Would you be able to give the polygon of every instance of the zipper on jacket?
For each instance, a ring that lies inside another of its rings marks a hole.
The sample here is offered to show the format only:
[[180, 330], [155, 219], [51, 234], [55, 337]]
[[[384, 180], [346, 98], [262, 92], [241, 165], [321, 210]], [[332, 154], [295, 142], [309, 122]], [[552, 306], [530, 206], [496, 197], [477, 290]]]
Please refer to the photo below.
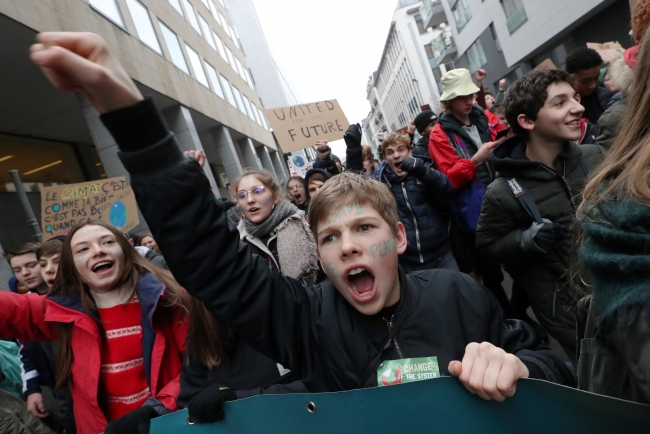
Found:
[[[392, 334], [394, 325], [393, 323], [394, 317], [394, 315], [392, 315], [390, 321], [385, 318], [383, 318], [384, 320], [387, 324], [389, 330], [389, 334]], [[400, 357], [400, 358], [404, 358], [396, 338], [396, 336], [395, 336], [392, 341]]]
[[402, 181], [401, 185], [407, 206], [412, 215], [416, 233], [416, 241], [418, 252], [420, 258], [420, 262], [424, 264], [423, 256], [421, 250], [419, 232], [417, 222], [409, 201], [406, 189], [405, 188], [405, 183], [403, 182]]
[[576, 208], [575, 199], [571, 187], [566, 177], [566, 163], [567, 162], [563, 161], [563, 174], [561, 175], [546, 166], [542, 164], [541, 167], [554, 175], [562, 180], [565, 191], [570, 201], [571, 206], [574, 212]]

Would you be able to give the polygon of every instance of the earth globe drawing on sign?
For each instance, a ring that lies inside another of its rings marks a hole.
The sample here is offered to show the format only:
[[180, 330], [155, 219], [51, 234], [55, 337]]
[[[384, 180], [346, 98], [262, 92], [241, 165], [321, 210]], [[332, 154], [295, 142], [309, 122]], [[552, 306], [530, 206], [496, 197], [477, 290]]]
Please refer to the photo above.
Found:
[[110, 223], [116, 227], [121, 228], [125, 225], [127, 216], [126, 206], [120, 201], [116, 201], [110, 208], [109, 215], [109, 219]]
[[305, 161], [303, 157], [301, 156], [294, 156], [293, 159], [293, 164], [297, 167], [301, 167], [305, 166]]

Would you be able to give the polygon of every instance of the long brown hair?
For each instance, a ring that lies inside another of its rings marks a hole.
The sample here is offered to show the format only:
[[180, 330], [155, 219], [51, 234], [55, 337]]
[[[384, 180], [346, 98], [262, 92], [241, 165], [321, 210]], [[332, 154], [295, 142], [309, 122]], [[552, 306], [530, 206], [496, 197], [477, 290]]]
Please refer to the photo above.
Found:
[[[198, 309], [191, 296], [178, 284], [170, 272], [156, 266], [139, 254], [124, 236], [114, 227], [102, 221], [96, 220], [88, 220], [81, 222], [72, 229], [66, 238], [62, 247], [59, 268], [50, 296], [57, 295], [75, 298], [79, 297], [85, 313], [94, 321], [99, 322], [96, 305], [89, 291], [88, 285], [83, 282], [76, 269], [71, 246], [71, 242], [75, 233], [84, 227], [91, 225], [100, 226], [109, 230], [115, 237], [116, 241], [123, 251], [125, 264], [123, 277], [115, 286], [128, 288], [131, 292], [130, 298], [136, 295], [140, 275], [145, 272], [149, 272], [166, 287], [160, 307], [170, 309], [179, 309], [189, 318], [191, 330], [209, 325], [205, 317], [206, 311], [203, 315], [195, 313]], [[71, 345], [72, 323], [56, 323], [58, 335], [58, 345], [55, 374], [55, 388], [59, 389], [64, 387], [70, 379], [74, 359]], [[217, 351], [217, 347], [213, 347], [206, 341], [202, 341], [202, 362], [221, 358]]]
[[634, 74], [634, 84], [628, 97], [629, 101], [623, 121], [611, 149], [597, 169], [593, 171], [594, 175], [585, 188], [583, 194], [583, 199], [577, 214], [583, 219], [587, 217], [592, 210], [605, 200], [615, 198], [626, 197], [640, 203], [650, 203], [650, 42], [650, 28], [643, 37]]

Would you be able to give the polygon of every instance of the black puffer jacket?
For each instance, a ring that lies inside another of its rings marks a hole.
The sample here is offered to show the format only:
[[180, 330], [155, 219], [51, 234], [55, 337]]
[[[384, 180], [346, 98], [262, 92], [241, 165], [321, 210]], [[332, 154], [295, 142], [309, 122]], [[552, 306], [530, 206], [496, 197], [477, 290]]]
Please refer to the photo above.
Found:
[[[196, 161], [183, 156], [172, 133], [167, 132], [152, 103], [148, 100], [117, 112], [102, 115], [102, 119], [122, 148], [131, 150], [118, 155], [129, 172], [138, 203], [174, 275], [182, 286], [203, 302], [214, 315], [227, 323], [255, 349], [293, 371], [312, 392], [349, 390], [358, 386], [363, 373], [377, 355], [384, 360], [403, 358], [437, 356], [441, 374], [448, 375], [448, 362], [462, 359], [467, 343], [488, 341], [520, 357], [529, 369], [532, 377], [559, 382], [572, 382], [572, 376], [560, 358], [542, 344], [531, 328], [519, 321], [503, 321], [498, 304], [488, 291], [467, 275], [446, 270], [429, 270], [408, 276], [400, 271], [401, 298], [394, 315], [407, 315], [395, 338], [399, 343], [399, 352], [392, 344], [382, 351], [389, 338], [389, 330], [382, 314], [367, 317], [352, 307], [329, 280], [309, 288], [271, 269], [244, 244], [240, 243], [238, 233], [228, 226], [223, 209], [215, 203], [206, 177]], [[376, 364], [373, 374], [363, 386], [377, 385]], [[147, 129], [132, 128], [136, 118], [138, 123], [147, 122]]]
[[421, 137], [414, 145], [412, 149], [412, 153], [414, 157], [423, 157], [430, 158], [428, 147], [429, 143], [429, 137]]
[[441, 210], [448, 208], [448, 199], [454, 194], [455, 190], [446, 176], [433, 168], [429, 158], [421, 157], [425, 162], [427, 173], [422, 179], [418, 179], [411, 175], [400, 178], [392, 172], [384, 161], [379, 168], [372, 176], [378, 180], [387, 184], [391, 190], [397, 203], [399, 219], [404, 224], [408, 242], [406, 251], [399, 256], [399, 262], [408, 271], [422, 270], [432, 268], [437, 259], [450, 249], [448, 227], [448, 220], [441, 215]]
[[[568, 269], [568, 254], [574, 239], [572, 235], [567, 235], [554, 250], [544, 255], [531, 255], [520, 244], [521, 233], [532, 225], [532, 219], [503, 183], [496, 179], [488, 188], [484, 200], [476, 234], [477, 247], [482, 254], [497, 258], [520, 287], [525, 289], [537, 318], [547, 331], [568, 349], [570, 357], [575, 353], [575, 302], [570, 295], [571, 291], [566, 289], [556, 294], [556, 290], [565, 287], [568, 283], [564, 278]], [[596, 146], [566, 143], [563, 152], [558, 155], [552, 168], [528, 159], [525, 154], [526, 146], [519, 137], [513, 136], [502, 143], [492, 152], [492, 162], [499, 176], [514, 178], [525, 186], [536, 204], [541, 216], [570, 230], [575, 219], [575, 213], [587, 175], [580, 162], [582, 157], [591, 169], [602, 159], [602, 149]]]

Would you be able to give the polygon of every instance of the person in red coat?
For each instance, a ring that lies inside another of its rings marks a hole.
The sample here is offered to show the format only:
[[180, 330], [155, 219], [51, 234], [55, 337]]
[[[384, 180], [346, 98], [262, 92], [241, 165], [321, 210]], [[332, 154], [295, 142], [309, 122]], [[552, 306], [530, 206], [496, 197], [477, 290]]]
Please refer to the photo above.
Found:
[[70, 384], [78, 433], [95, 434], [103, 432], [108, 423], [136, 410], [150, 417], [177, 409], [176, 399], [180, 389], [180, 375], [189, 325], [187, 308], [190, 296], [175, 282], [170, 273], [154, 266], [141, 256], [118, 230], [100, 221], [78, 225], [69, 233], [62, 248], [60, 267], [51, 292], [47, 295], [0, 293], [0, 336], [25, 340], [58, 341], [56, 384], [58, 388]]
[[[480, 89], [472, 81], [469, 69], [459, 68], [447, 72], [442, 78], [443, 93], [440, 98], [443, 112], [429, 137], [429, 153], [439, 171], [446, 175], [456, 190], [460, 190], [478, 178], [485, 188], [496, 178], [496, 172], [489, 161], [493, 149], [503, 140], [496, 140], [498, 132], [505, 128], [494, 114], [474, 103], [475, 98]], [[500, 264], [496, 263], [490, 258], [479, 257], [476, 250], [475, 228], [478, 222], [478, 212], [474, 215], [456, 215], [452, 222], [456, 227], [450, 231], [450, 239], [453, 253], [461, 271], [481, 276], [484, 284], [494, 294], [507, 317], [515, 315], [501, 284], [503, 277]], [[463, 229], [464, 226], [474, 227], [474, 231]], [[460, 213], [464, 210], [458, 209], [453, 212]], [[459, 225], [458, 221], [463, 221], [465, 225]]]

